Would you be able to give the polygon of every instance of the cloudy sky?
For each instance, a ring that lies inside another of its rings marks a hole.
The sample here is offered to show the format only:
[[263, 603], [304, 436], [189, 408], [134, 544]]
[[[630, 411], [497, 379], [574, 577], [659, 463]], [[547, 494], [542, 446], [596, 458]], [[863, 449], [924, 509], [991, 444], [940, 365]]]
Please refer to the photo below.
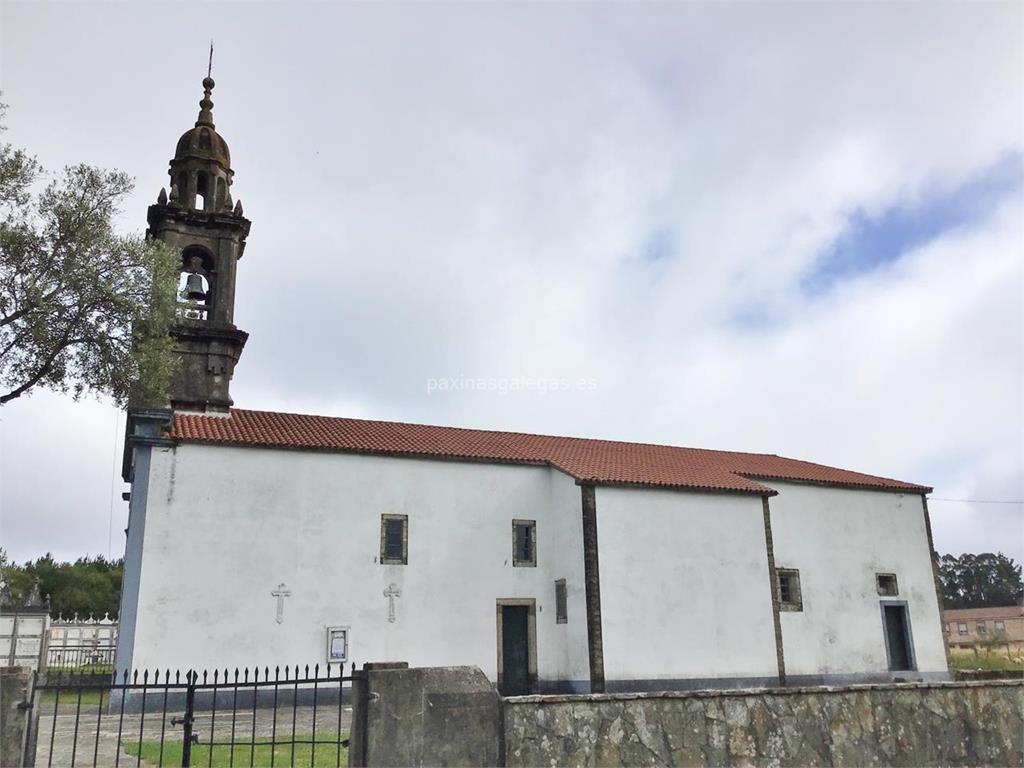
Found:
[[[1024, 7], [1019, 4], [686, 3], [60, 4], [4, 2], [0, 8], [0, 87], [9, 106], [7, 140], [30, 149], [51, 169], [79, 161], [127, 170], [139, 183], [120, 220], [124, 232], [143, 230], [177, 139], [195, 120], [210, 37], [216, 39], [214, 120], [233, 151], [235, 194], [254, 224], [238, 279], [236, 322], [251, 334], [232, 387], [241, 407], [636, 440], [782, 454], [933, 485], [932, 514], [939, 551], [1000, 550], [1024, 560], [1024, 506], [939, 500], [1024, 500]], [[117, 471], [124, 418], [108, 404], [43, 393], [13, 402], [0, 411], [2, 545], [15, 558], [121, 553], [126, 511]], [[513, 391], [467, 391], [459, 380], [482, 379]]]

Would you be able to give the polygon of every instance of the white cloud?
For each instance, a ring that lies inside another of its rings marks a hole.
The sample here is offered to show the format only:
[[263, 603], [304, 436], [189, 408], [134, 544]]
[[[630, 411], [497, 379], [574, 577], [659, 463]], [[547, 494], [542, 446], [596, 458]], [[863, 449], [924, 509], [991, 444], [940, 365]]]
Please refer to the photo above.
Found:
[[[1014, 199], [967, 231], [952, 232], [883, 269], [840, 284], [823, 299], [804, 296], [798, 279], [848, 225], [850, 212], [913, 205], [937, 189], [956, 187], [1022, 144], [1021, 14], [1014, 5], [796, 4], [302, 6], [204, 5], [202, 19], [162, 6], [4, 7], [4, 84], [13, 140], [28, 145], [50, 166], [80, 160], [125, 168], [140, 178], [140, 190], [123, 221], [140, 228], [178, 134], [193, 121], [207, 38], [217, 38], [215, 120], [232, 147], [238, 197], [255, 224], [239, 275], [237, 322], [252, 334], [233, 386], [238, 405], [764, 450], [937, 484], [943, 496], [1012, 490], [1022, 462], [1021, 204]], [[41, 505], [70, 507], [86, 497], [78, 477], [12, 454], [7, 443], [3, 515], [6, 520], [32, 520]], [[596, 392], [540, 395], [426, 394], [426, 378], [457, 375], [594, 377]], [[986, 535], [980, 511], [959, 512], [934, 504], [936, 540], [992, 547], [1022, 532], [1005, 522]], [[84, 410], [60, 408], [88, 454], [104, 452]], [[673, 258], [646, 264], [641, 253], [654, 232], [672, 232]], [[54, 401], [39, 397], [4, 410], [5, 420], [46, 418]], [[760, 307], [777, 321], [756, 333], [730, 321], [742, 307]], [[44, 30], [59, 56], [40, 65], [29, 44]], [[36, 552], [36, 539], [21, 533], [9, 546], [23, 557]], [[69, 539], [67, 546], [102, 551], [104, 535]], [[16, 489], [46, 486], [37, 496]]]

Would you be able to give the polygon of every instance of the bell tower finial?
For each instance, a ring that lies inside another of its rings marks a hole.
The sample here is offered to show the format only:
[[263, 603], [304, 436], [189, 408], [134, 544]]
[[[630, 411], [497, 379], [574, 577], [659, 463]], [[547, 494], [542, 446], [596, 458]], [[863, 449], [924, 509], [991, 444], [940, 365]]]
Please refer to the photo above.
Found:
[[204, 90], [204, 94], [200, 104], [200, 110], [198, 118], [195, 124], [197, 127], [202, 126], [206, 126], [210, 128], [215, 128], [212, 115], [212, 109], [214, 105], [210, 97], [215, 84], [214, 80], [209, 76], [203, 79], [202, 83]]
[[202, 126], [215, 127], [213, 122], [212, 115], [213, 102], [210, 97], [215, 84], [212, 75], [213, 41], [211, 38], [208, 65], [208, 72], [202, 83], [204, 90], [204, 94], [203, 98], [200, 102], [200, 112], [196, 123], [196, 127]]

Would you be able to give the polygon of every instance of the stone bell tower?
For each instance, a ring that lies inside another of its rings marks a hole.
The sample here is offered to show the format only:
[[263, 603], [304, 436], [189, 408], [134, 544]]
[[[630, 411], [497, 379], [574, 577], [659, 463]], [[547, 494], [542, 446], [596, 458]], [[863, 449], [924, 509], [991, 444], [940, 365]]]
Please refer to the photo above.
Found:
[[233, 177], [228, 146], [213, 124], [211, 93], [215, 83], [209, 76], [203, 80], [204, 92], [196, 125], [181, 136], [169, 168], [170, 195], [162, 188], [156, 204], [148, 207], [148, 235], [168, 244], [181, 255], [178, 306], [172, 333], [179, 362], [170, 386], [170, 403], [173, 410], [227, 411], [233, 402], [229, 393], [230, 382], [248, 335], [233, 324], [236, 266], [243, 254], [251, 222], [243, 217], [241, 202], [233, 203], [230, 189]]

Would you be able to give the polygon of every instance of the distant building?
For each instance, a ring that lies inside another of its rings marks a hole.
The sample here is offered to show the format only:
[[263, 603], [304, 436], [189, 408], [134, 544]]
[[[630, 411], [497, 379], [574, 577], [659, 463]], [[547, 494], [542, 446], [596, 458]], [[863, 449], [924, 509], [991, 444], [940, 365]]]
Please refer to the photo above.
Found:
[[1004, 607], [947, 610], [943, 612], [944, 628], [949, 645], [953, 648], [968, 648], [986, 644], [994, 641], [1018, 649], [1024, 648], [1024, 606], [1015, 605]]

